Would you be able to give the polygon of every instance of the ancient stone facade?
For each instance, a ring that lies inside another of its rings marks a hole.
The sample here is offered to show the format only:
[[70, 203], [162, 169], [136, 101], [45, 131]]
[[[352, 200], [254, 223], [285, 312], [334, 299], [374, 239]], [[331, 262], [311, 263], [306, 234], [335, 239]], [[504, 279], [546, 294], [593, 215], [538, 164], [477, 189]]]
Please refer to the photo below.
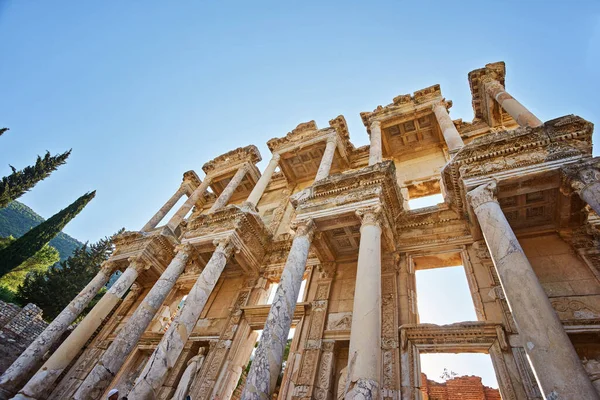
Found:
[[[345, 117], [339, 116], [320, 129], [313, 120], [299, 125], [286, 135], [267, 142], [272, 157], [262, 175], [256, 165], [262, 158], [254, 145], [236, 149], [205, 163], [203, 180], [193, 171], [186, 172], [175, 193], [141, 230], [125, 232], [117, 239], [115, 252], [99, 274], [64, 313], [59, 323], [49, 326], [0, 379], [0, 398], [37, 399], [102, 399], [112, 387], [130, 399], [232, 399], [422, 399], [420, 354], [473, 352], [490, 354], [502, 399], [597, 399], [600, 380], [600, 162], [592, 157], [592, 124], [577, 116], [569, 115], [542, 122], [506, 91], [504, 63], [497, 62], [468, 73], [475, 118], [470, 122], [452, 120], [447, 111], [453, 103], [443, 97], [439, 84], [394, 98], [392, 103], [361, 114], [371, 145], [357, 148], [350, 142]], [[439, 326], [420, 323], [415, 280], [416, 270], [463, 265], [478, 320]], [[35, 367], [49, 347], [115, 268], [124, 271], [115, 285], [39, 369]], [[411, 211], [407, 200], [440, 193], [444, 202]], [[293, 327], [294, 331], [283, 373], [286, 342]], [[250, 370], [244, 372], [262, 330]], [[188, 199], [165, 220], [180, 198]]]

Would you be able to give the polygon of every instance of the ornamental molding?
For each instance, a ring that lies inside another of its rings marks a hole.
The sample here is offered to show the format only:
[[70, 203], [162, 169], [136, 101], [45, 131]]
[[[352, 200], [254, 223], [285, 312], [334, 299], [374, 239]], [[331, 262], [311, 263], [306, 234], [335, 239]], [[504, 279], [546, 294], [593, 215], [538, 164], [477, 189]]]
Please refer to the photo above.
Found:
[[208, 175], [215, 175], [215, 172], [221, 169], [229, 169], [233, 166], [247, 162], [253, 165], [261, 161], [262, 158], [257, 147], [253, 145], [250, 145], [245, 147], [241, 147], [223, 154], [204, 164], [202, 170]]

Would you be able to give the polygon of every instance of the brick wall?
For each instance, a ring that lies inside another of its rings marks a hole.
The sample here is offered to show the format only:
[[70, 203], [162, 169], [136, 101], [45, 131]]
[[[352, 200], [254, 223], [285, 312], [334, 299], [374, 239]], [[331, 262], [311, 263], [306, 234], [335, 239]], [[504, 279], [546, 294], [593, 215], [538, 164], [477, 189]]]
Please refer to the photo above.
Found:
[[22, 309], [18, 306], [0, 301], [0, 373], [3, 373], [12, 363], [27, 347], [48, 325], [42, 318], [42, 310], [34, 304], [28, 304]]
[[428, 379], [425, 374], [421, 374], [421, 389], [424, 400], [501, 400], [500, 394], [498, 389], [494, 389], [483, 385], [480, 377], [474, 376], [463, 376], [450, 379], [443, 383], [439, 383]]

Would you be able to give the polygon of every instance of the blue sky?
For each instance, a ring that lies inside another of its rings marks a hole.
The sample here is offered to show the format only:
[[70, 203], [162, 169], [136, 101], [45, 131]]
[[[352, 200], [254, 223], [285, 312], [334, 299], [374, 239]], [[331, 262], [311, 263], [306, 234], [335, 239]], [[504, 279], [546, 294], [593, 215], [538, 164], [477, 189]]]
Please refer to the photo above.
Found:
[[[40, 2], [0, 0], [0, 125], [12, 128], [0, 140], [0, 175], [9, 174], [9, 163], [20, 169], [34, 162], [36, 154], [74, 149], [68, 163], [20, 199], [47, 219], [86, 191], [97, 190], [97, 196], [64, 231], [81, 240], [96, 240], [121, 228], [139, 229], [177, 188], [183, 172], [194, 168], [202, 177], [201, 166], [214, 157], [239, 146], [257, 144], [263, 156], [262, 169], [270, 157], [265, 141], [284, 135], [302, 121], [315, 120], [324, 127], [329, 119], [344, 113], [355, 145], [367, 144], [367, 135], [358, 114], [391, 102], [393, 97], [439, 83], [446, 98], [454, 101], [450, 116], [470, 121], [473, 113], [466, 73], [500, 59], [507, 63], [507, 90], [544, 121], [573, 112], [599, 125], [600, 3], [596, 1], [414, 2], [287, 2], [111, 1], [95, 2], [65, 1]], [[438, 281], [448, 286], [448, 279], [465, 279], [438, 275]], [[460, 369], [438, 358], [437, 366]], [[469, 297], [461, 303], [472, 308]], [[478, 367], [472, 369], [463, 373], [477, 373]]]

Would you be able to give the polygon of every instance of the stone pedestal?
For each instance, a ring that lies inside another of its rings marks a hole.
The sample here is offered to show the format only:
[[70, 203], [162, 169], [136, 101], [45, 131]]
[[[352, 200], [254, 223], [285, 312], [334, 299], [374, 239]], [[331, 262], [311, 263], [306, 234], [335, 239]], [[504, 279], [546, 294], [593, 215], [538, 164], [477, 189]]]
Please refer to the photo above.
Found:
[[249, 196], [247, 200], [244, 204], [248, 206], [254, 210], [259, 202], [264, 192], [267, 187], [276, 168], [277, 168], [280, 157], [280, 154], [275, 153], [269, 163], [267, 167], [256, 184]]
[[278, 287], [271, 307], [265, 325], [242, 395], [242, 400], [252, 400], [269, 399], [275, 389], [278, 376], [281, 370], [283, 355], [303, 277], [314, 232], [314, 224], [310, 221], [298, 226], [282, 275], [280, 283]]
[[226, 206], [234, 192], [242, 181], [248, 170], [248, 164], [244, 164], [237, 171], [213, 205], [210, 210], [210, 212], [214, 212]]
[[229, 238], [219, 242], [210, 259], [190, 291], [180, 312], [172, 323], [148, 361], [128, 396], [130, 400], [143, 400], [157, 397], [159, 391], [170, 370], [174, 366], [178, 359], [204, 308], [209, 297], [234, 250], [234, 245]]
[[105, 262], [101, 269], [98, 273], [86, 286], [52, 322], [27, 348], [13, 363], [4, 373], [0, 378], [0, 399], [7, 399], [16, 393], [23, 383], [25, 383], [31, 376], [44, 355], [60, 338], [70, 325], [79, 315], [98, 292], [106, 283], [114, 271], [115, 265], [110, 262]]
[[357, 211], [362, 220], [354, 300], [348, 361], [348, 378], [345, 399], [379, 399], [381, 360], [381, 242], [380, 209], [375, 209]]
[[443, 135], [448, 148], [450, 154], [454, 154], [461, 148], [465, 145], [464, 144], [460, 135], [448, 113], [445, 102], [443, 102], [433, 106], [433, 111], [437, 120]]
[[369, 162], [369, 165], [373, 165], [382, 162], [382, 139], [381, 124], [378, 120], [371, 123], [370, 130], [371, 131], [370, 136]]
[[173, 207], [185, 193], [185, 188], [183, 183], [178, 190], [149, 221], [142, 229], [141, 231], [144, 232], [150, 231], [156, 227], [165, 216]]
[[488, 95], [499, 103], [499, 104], [507, 113], [511, 115], [516, 122], [521, 126], [534, 127], [540, 126], [544, 123], [509, 94], [499, 82], [495, 80], [492, 80], [484, 83], [485, 90]]
[[173, 216], [167, 224], [173, 233], [181, 223], [185, 217], [192, 208], [198, 201], [204, 193], [208, 188], [212, 181], [211, 177], [207, 176], [205, 178], [189, 197], [186, 201]]
[[44, 364], [41, 368], [18, 393], [13, 399], [41, 399], [77, 355], [81, 349], [131, 286], [139, 274], [147, 266], [142, 262], [134, 260], [109, 290], [79, 324], [76, 328]]
[[587, 375], [575, 350], [547, 296], [500, 207], [495, 197], [496, 183], [492, 182], [480, 186], [468, 193], [467, 198], [473, 208], [482, 231], [525, 349], [545, 398], [550, 399], [600, 399]]
[[157, 310], [162, 304], [184, 269], [192, 251], [191, 246], [185, 245], [177, 248], [177, 254], [146, 296], [143, 301], [119, 332], [98, 363], [88, 375], [73, 397], [79, 400], [96, 399], [103, 393], [123, 364], [152, 320]]
[[318, 181], [327, 178], [329, 175], [335, 153], [337, 145], [337, 141], [336, 137], [331, 137], [327, 139], [326, 147], [323, 154], [317, 173], [315, 177], [315, 181]]

